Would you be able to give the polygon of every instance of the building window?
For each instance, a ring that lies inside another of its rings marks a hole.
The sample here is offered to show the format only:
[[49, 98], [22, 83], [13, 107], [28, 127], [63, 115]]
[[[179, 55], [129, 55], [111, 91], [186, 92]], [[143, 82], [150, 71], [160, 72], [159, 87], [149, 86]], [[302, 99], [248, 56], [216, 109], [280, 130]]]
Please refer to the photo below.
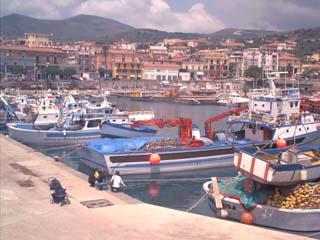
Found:
[[57, 59], [58, 58], [54, 57], [54, 64], [57, 64]]

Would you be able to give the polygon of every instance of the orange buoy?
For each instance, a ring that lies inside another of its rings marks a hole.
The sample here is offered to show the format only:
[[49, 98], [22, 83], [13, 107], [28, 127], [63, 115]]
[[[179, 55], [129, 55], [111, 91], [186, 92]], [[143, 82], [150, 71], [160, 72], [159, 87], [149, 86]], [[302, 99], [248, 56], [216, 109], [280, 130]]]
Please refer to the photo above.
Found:
[[252, 224], [254, 219], [253, 218], [252, 214], [248, 212], [246, 212], [242, 214], [240, 218], [240, 222], [246, 224]]
[[288, 145], [287, 144], [286, 140], [285, 140], [281, 138], [279, 138], [276, 142], [276, 146], [279, 148], [284, 148]]
[[150, 155], [149, 160], [151, 165], [159, 165], [160, 163], [160, 161], [161, 159], [159, 154], [154, 153]]
[[149, 188], [148, 192], [150, 196], [154, 198], [158, 196], [160, 192], [159, 187], [157, 183], [157, 182], [152, 181], [149, 187]]

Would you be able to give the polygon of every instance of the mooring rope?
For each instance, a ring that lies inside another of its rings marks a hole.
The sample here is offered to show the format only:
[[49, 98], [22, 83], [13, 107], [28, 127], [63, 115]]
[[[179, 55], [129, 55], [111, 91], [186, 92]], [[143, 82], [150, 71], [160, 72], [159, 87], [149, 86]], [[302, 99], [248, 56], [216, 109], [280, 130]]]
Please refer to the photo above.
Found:
[[196, 200], [198, 201], [194, 203], [190, 208], [186, 210], [186, 212], [190, 212], [195, 208], [205, 199], [209, 196], [209, 193], [205, 192], [207, 193], [203, 194], [199, 200]]

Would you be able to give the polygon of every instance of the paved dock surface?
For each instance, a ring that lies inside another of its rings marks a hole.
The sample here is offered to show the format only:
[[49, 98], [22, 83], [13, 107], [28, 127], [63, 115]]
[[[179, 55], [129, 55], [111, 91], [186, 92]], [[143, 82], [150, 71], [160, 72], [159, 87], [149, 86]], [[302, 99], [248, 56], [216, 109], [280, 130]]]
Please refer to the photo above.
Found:
[[[304, 237], [242, 224], [165, 208], [143, 203], [122, 193], [113, 193], [106, 191], [99, 191], [88, 186], [86, 176], [58, 162], [37, 152], [0, 134], [1, 181], [0, 197], [1, 203], [0, 239], [7, 240], [25, 240], [34, 239], [61, 240], [74, 239], [78, 240], [87, 239], [114, 239], [118, 240], [151, 239], [155, 240], [170, 239], [194, 239], [198, 240], [213, 239], [236, 239], [257, 240], [270, 239], [285, 240], [308, 239]], [[47, 181], [48, 177], [56, 177], [67, 190], [71, 201], [71, 205], [60, 206], [50, 202], [51, 198]], [[93, 208], [88, 208], [79, 202], [97, 199], [106, 199], [115, 205], [105, 207]]]

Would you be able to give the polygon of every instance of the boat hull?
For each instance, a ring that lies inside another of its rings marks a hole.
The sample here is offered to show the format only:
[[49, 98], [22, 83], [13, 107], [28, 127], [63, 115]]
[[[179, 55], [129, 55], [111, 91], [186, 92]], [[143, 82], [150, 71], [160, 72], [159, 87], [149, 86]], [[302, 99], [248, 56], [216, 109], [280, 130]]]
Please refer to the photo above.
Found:
[[101, 138], [101, 134], [99, 130], [96, 129], [80, 131], [52, 131], [36, 130], [32, 129], [32, 125], [24, 124], [19, 125], [9, 125], [8, 128], [9, 136], [14, 139], [18, 141], [26, 144], [44, 146], [56, 146], [71, 145], [85, 142], [86, 141]]
[[157, 132], [157, 131], [150, 128], [133, 128], [128, 125], [115, 124], [107, 122], [106, 122], [102, 125], [101, 129], [101, 133], [103, 137], [118, 138], [126, 138], [144, 136], [154, 136]]
[[[127, 154], [123, 154], [105, 155], [90, 151], [91, 150], [85, 148], [80, 150], [82, 157], [81, 162], [93, 168], [99, 168], [105, 170], [110, 174], [116, 171], [120, 171], [122, 175], [147, 174], [165, 172], [173, 172], [197, 170], [220, 167], [227, 167], [232, 166], [232, 149], [226, 149], [226, 154], [221, 154], [213, 155], [213, 151], [210, 151], [202, 156], [204, 152], [195, 153], [197, 152], [158, 152], [161, 159], [159, 165], [151, 165], [149, 160], [151, 152], [137, 154], [133, 153]], [[188, 157], [188, 153], [195, 156]]]
[[[264, 205], [257, 205], [250, 213], [253, 217], [253, 224], [268, 227], [276, 228], [284, 230], [307, 232], [310, 231], [320, 231], [320, 223], [319, 219], [320, 215], [320, 209], [312, 209], [308, 210], [292, 209], [294, 210], [273, 207]], [[229, 218], [237, 220], [240, 220], [242, 214], [246, 212], [246, 211], [241, 205], [239, 201], [235, 199], [227, 197], [223, 197], [222, 202], [225, 210], [227, 210]], [[214, 197], [210, 195], [208, 198], [209, 206], [214, 213], [216, 213], [217, 209], [215, 205]], [[203, 190], [208, 193], [210, 182], [206, 182], [203, 186]]]

